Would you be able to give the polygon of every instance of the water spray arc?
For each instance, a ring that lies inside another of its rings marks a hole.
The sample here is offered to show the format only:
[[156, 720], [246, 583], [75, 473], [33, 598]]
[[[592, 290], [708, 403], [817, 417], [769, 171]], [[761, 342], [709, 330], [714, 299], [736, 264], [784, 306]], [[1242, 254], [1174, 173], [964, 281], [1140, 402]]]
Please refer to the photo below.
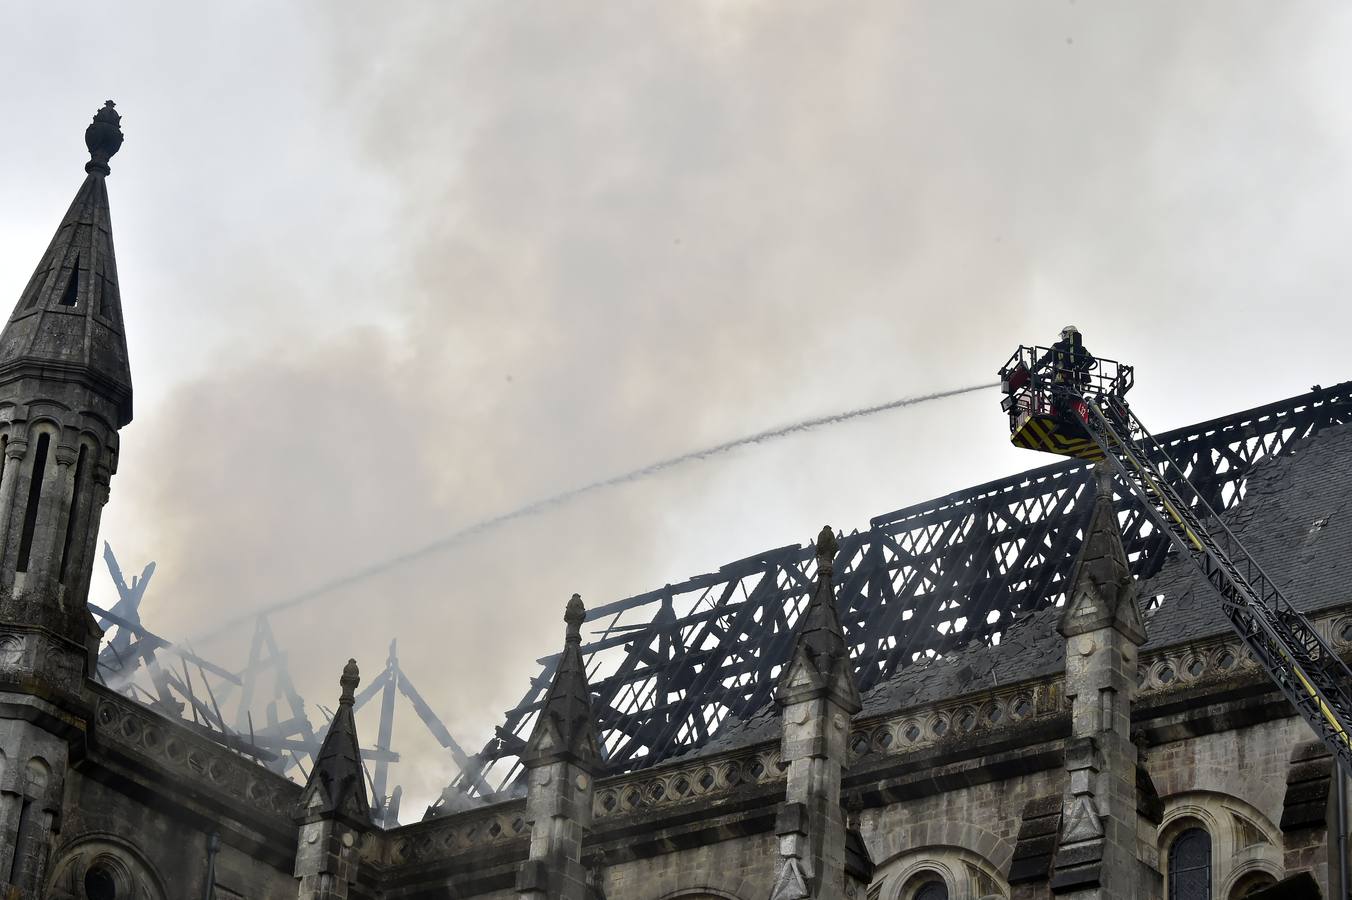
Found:
[[537, 500], [466, 526], [427, 544], [371, 564], [264, 607], [227, 620], [214, 629], [216, 633], [254, 621], [257, 616], [292, 608], [321, 596], [373, 578], [405, 564], [452, 548], [468, 540], [516, 520], [535, 515], [593, 493], [641, 480], [679, 466], [716, 457], [744, 447], [760, 444], [902, 408], [998, 387], [997, 381], [909, 397], [841, 412], [803, 419], [797, 422], [765, 430], [655, 462], [627, 472], [598, 480]]

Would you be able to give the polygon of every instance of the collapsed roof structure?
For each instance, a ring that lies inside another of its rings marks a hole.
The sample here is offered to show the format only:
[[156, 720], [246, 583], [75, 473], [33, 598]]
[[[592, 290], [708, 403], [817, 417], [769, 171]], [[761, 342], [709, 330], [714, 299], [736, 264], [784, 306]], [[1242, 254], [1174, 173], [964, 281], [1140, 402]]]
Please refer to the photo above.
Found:
[[[1091, 465], [1071, 459], [955, 492], [876, 517], [866, 529], [839, 536], [838, 610], [856, 658], [858, 683], [867, 692], [937, 658], [992, 658], [980, 649], [1013, 639], [1012, 625], [1037, 610], [1060, 605], [1092, 506]], [[583, 645], [612, 771], [633, 771], [701, 748], [729, 722], [765, 709], [813, 583], [813, 547], [794, 544], [760, 553], [675, 585], [597, 606], [590, 617], [597, 626]], [[1329, 461], [1341, 448], [1311, 439], [1352, 419], [1352, 381], [1167, 432], [1157, 437], [1213, 510], [1244, 509], [1233, 528], [1284, 576], [1295, 521], [1318, 510], [1275, 503], [1275, 514], [1296, 517], [1251, 534], [1245, 524], [1269, 493], [1282, 493], [1287, 477], [1334, 490], [1341, 474]], [[1170, 555], [1169, 537], [1154, 528], [1133, 497], [1123, 494], [1115, 498], [1132, 573], [1148, 586], [1148, 610], [1162, 614], [1152, 644], [1191, 632], [1202, 623], [1219, 631], [1226, 627], [1211, 598], [1185, 566], [1157, 579]], [[474, 793], [487, 780], [503, 791], [520, 772], [516, 761], [558, 657], [545, 657], [539, 674], [476, 759], [484, 768], [463, 773], [452, 788]], [[1298, 595], [1303, 603], [1318, 603], [1335, 576], [1329, 575]], [[1259, 465], [1279, 455], [1295, 457], [1295, 475]], [[1261, 502], [1239, 506], [1252, 489]], [[1305, 487], [1301, 497], [1317, 497], [1317, 489]]]

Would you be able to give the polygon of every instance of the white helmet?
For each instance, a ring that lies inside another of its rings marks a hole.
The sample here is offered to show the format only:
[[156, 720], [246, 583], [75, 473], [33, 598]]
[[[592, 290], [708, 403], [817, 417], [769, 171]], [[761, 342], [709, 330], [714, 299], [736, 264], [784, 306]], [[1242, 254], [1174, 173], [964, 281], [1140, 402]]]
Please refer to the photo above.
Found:
[[1070, 339], [1074, 336], [1079, 336], [1079, 330], [1073, 325], [1066, 325], [1061, 331], [1060, 335], [1062, 339]]

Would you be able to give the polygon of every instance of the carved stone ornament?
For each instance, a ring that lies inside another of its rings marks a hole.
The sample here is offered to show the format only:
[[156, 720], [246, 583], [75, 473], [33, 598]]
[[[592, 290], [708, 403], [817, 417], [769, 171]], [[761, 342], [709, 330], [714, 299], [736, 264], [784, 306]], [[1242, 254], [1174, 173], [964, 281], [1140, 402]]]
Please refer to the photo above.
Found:
[[810, 895], [798, 860], [792, 857], [784, 858], [776, 878], [771, 894], [771, 900], [806, 900]]

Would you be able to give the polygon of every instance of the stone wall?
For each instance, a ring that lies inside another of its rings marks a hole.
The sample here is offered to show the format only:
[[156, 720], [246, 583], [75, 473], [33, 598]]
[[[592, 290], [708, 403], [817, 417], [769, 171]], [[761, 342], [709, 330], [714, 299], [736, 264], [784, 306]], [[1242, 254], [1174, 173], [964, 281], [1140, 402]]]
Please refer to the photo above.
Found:
[[53, 897], [84, 898], [84, 881], [91, 869], [102, 869], [120, 888], [118, 896], [145, 896], [146, 900], [184, 900], [204, 896], [211, 834], [220, 838], [215, 856], [216, 900], [244, 897], [253, 900], [290, 900], [296, 891], [291, 869], [296, 834], [288, 810], [300, 788], [171, 721], [122, 697], [93, 687], [94, 729], [84, 755], [67, 771], [61, 828], [51, 856], [48, 884]]
[[767, 833], [717, 842], [707, 845], [604, 867], [601, 880], [607, 900], [671, 900], [682, 897], [698, 898], [719, 897], [737, 900], [761, 900], [768, 897], [778, 853], [774, 834]]
[[[118, 881], [126, 880], [144, 889], [147, 900], [186, 900], [203, 896], [206, 876], [209, 833], [177, 816], [166, 801], [133, 798], [76, 771], [68, 777], [69, 806], [61, 837], [53, 853], [51, 889], [68, 891], [73, 897], [83, 898], [83, 881], [90, 867], [107, 866]], [[288, 900], [295, 897], [295, 882], [289, 873], [238, 847], [222, 843], [216, 857], [217, 900], [238, 896], [256, 900]]]
[[1278, 879], [1289, 869], [1309, 868], [1327, 896], [1327, 835], [1324, 829], [1301, 828], [1285, 834], [1281, 828], [1293, 752], [1315, 738], [1305, 722], [1294, 717], [1166, 743], [1148, 750], [1147, 764], [1165, 808], [1158, 844], [1161, 852], [1161, 869], [1168, 878], [1168, 848], [1173, 838], [1190, 826], [1203, 826], [1213, 839], [1214, 879], [1218, 897], [1231, 897], [1237, 887], [1263, 873]]
[[909, 896], [908, 889], [918, 886], [928, 874], [945, 882], [953, 900], [966, 897], [1008, 896], [1006, 880], [1028, 802], [1043, 797], [1061, 798], [1065, 775], [1059, 770], [1047, 770], [1020, 777], [948, 791], [863, 812], [861, 831], [877, 868], [872, 888], [880, 900], [898, 900]]

